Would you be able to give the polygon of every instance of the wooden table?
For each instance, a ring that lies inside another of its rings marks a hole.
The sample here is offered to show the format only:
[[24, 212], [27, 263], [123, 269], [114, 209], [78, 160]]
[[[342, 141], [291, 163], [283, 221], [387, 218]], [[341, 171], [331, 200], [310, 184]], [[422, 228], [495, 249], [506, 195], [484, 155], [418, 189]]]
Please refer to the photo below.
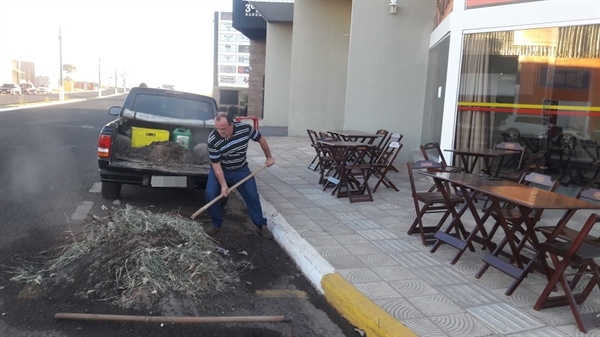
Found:
[[[350, 202], [363, 201], [373, 201], [372, 194], [367, 182], [372, 173], [371, 164], [368, 158], [373, 158], [372, 152], [376, 149], [375, 145], [366, 143], [343, 141], [331, 141], [317, 140], [321, 145], [327, 148], [333, 159], [336, 170], [333, 176], [329, 176], [324, 185], [324, 190], [329, 183], [334, 185], [332, 195], [337, 193], [337, 197], [348, 197]], [[354, 181], [357, 186], [352, 191], [349, 186], [352, 176], [351, 174], [353, 170], [361, 170], [362, 181]], [[342, 186], [347, 188], [346, 192], [341, 191]]]
[[[496, 215], [497, 219], [505, 235], [502, 243], [486, 254], [483, 260], [484, 264], [475, 277], [480, 278], [487, 269], [492, 266], [516, 279], [504, 294], [511, 295], [518, 286], [522, 282], [537, 260], [548, 271], [548, 267], [544, 257], [535, 256], [526, 263], [520, 254], [526, 242], [530, 241], [536, 251], [538, 244], [534, 220], [530, 215], [533, 211], [546, 209], [565, 210], [565, 214], [559, 221], [556, 227], [556, 232], [561, 231], [572, 217], [577, 210], [586, 209], [600, 209], [599, 205], [564, 195], [533, 187], [508, 181], [489, 180], [474, 174], [437, 172], [435, 173], [423, 173], [433, 178], [447, 200], [449, 200], [449, 191], [443, 187], [444, 182], [460, 187], [465, 195], [465, 204], [470, 210], [476, 222], [476, 227], [465, 239], [460, 246], [461, 254], [467, 246], [471, 244], [478, 232], [482, 233], [485, 245], [488, 249], [492, 248], [491, 239], [487, 235], [484, 224], [493, 211]], [[502, 214], [501, 205], [504, 201], [517, 206], [520, 212], [526, 231], [523, 238], [517, 241], [515, 237], [515, 232], [511, 230]], [[482, 217], [479, 217], [477, 210], [469, 194], [476, 192], [489, 196], [492, 204]], [[456, 247], [456, 238], [448, 239], [451, 227], [460, 224], [461, 212], [454, 212], [455, 217], [448, 229], [435, 236], [440, 240]], [[499, 257], [505, 245], [509, 246], [513, 262], [507, 262]]]
[[350, 130], [326, 130], [326, 132], [335, 136], [339, 137], [342, 141], [359, 142], [371, 144], [378, 138], [382, 136], [382, 135], [374, 133], [369, 133], [360, 131]]
[[[458, 155], [461, 159], [464, 168], [466, 173], [472, 173], [479, 159], [479, 158], [483, 158], [484, 165], [487, 171], [491, 176], [492, 172], [491, 164], [494, 158], [501, 157], [508, 155], [514, 155], [518, 153], [517, 151], [508, 150], [500, 149], [484, 149], [462, 148], [457, 149], [448, 149], [444, 151], [453, 152], [454, 155]], [[499, 172], [503, 161], [503, 157], [500, 162], [494, 176], [497, 176]], [[475, 158], [469, 167], [468, 163], [468, 158], [470, 157]]]

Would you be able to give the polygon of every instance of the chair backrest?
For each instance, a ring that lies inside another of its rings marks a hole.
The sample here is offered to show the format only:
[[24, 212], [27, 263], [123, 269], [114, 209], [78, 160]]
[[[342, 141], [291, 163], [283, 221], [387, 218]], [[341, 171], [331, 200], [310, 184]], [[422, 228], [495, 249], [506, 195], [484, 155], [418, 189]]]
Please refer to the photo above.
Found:
[[307, 129], [307, 132], [311, 141], [311, 142], [312, 145], [316, 146], [317, 141], [318, 137], [317, 132], [311, 129]]
[[[421, 151], [425, 160], [427, 161], [431, 160], [435, 160], [442, 164], [442, 168], [444, 168], [448, 166], [443, 155], [443, 153], [438, 142], [431, 142], [420, 146]], [[435, 157], [431, 157], [431, 155], [435, 155]]]
[[[594, 225], [600, 222], [600, 218], [597, 213], [592, 213], [582, 227], [570, 246], [570, 247], [566, 255], [571, 257], [575, 255], [583, 243], [585, 242], [600, 246], [600, 237], [596, 240], [592, 241], [586, 240], [589, 238], [588, 236]], [[598, 249], [596, 254], [591, 258], [600, 257], [600, 249]]]
[[527, 159], [525, 163], [522, 168], [523, 173], [535, 172], [536, 171], [541, 167], [545, 165], [546, 159], [548, 152], [546, 151], [540, 151], [538, 152], [530, 155]]
[[390, 142], [386, 148], [380, 154], [374, 161], [373, 164], [377, 164], [383, 166], [388, 166], [392, 165], [399, 153], [403, 146], [400, 142], [394, 141], [395, 142]]
[[553, 180], [550, 176], [534, 172], [524, 173], [519, 182], [520, 183], [528, 185], [533, 184], [544, 187], [549, 191], [554, 192], [557, 188], [559, 184], [559, 180]]
[[524, 156], [525, 158], [526, 147], [517, 142], [509, 142], [505, 141], [499, 143], [494, 146], [495, 149], [499, 149], [504, 150], [513, 151], [516, 153], [515, 154], [520, 154], [518, 162], [517, 170], [520, 170], [523, 164]]
[[586, 189], [581, 189], [578, 194], [579, 198], [584, 199], [586, 199], [595, 202], [600, 203], [600, 189], [593, 188], [590, 188]]
[[380, 135], [379, 141], [377, 144], [377, 150], [381, 151], [385, 149], [388, 145], [391, 134], [391, 133], [384, 129], [380, 129], [376, 131], [376, 135]]
[[441, 163], [435, 161], [429, 160], [423, 160], [412, 163], [408, 162], [407, 164], [409, 179], [413, 196], [417, 194], [416, 186], [414, 181], [413, 170], [431, 169], [432, 168], [442, 169], [443, 167]]

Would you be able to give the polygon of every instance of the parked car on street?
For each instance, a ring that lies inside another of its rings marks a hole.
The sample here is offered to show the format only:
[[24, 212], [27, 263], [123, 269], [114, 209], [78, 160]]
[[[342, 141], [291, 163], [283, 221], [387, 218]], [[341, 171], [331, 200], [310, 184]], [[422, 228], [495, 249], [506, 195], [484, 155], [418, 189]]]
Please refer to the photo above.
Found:
[[20, 86], [16, 84], [8, 83], [4, 84], [0, 87], [0, 94], [12, 94], [10, 95], [22, 94], [22, 91]]
[[41, 87], [37, 87], [36, 92], [40, 94], [51, 94], [54, 92], [49, 87], [43, 86], [39, 86]]
[[35, 86], [31, 83], [23, 83], [19, 85], [23, 94], [33, 95], [36, 94], [36, 90]]

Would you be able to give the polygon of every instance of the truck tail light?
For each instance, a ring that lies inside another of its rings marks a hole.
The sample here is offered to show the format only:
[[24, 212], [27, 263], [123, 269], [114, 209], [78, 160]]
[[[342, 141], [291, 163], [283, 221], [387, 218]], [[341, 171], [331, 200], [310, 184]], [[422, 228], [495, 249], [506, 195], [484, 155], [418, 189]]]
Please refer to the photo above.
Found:
[[101, 158], [109, 158], [110, 156], [111, 139], [112, 137], [111, 135], [103, 134], [102, 133], [99, 137], [98, 146], [98, 157]]

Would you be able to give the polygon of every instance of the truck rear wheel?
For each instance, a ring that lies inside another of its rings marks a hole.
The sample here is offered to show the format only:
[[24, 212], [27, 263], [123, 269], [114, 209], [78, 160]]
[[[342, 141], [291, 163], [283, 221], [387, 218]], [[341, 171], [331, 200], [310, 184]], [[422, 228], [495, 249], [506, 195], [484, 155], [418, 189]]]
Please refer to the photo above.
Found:
[[101, 189], [101, 193], [103, 198], [109, 200], [115, 200], [120, 198], [121, 189], [121, 185], [120, 183], [108, 182], [102, 182]]

